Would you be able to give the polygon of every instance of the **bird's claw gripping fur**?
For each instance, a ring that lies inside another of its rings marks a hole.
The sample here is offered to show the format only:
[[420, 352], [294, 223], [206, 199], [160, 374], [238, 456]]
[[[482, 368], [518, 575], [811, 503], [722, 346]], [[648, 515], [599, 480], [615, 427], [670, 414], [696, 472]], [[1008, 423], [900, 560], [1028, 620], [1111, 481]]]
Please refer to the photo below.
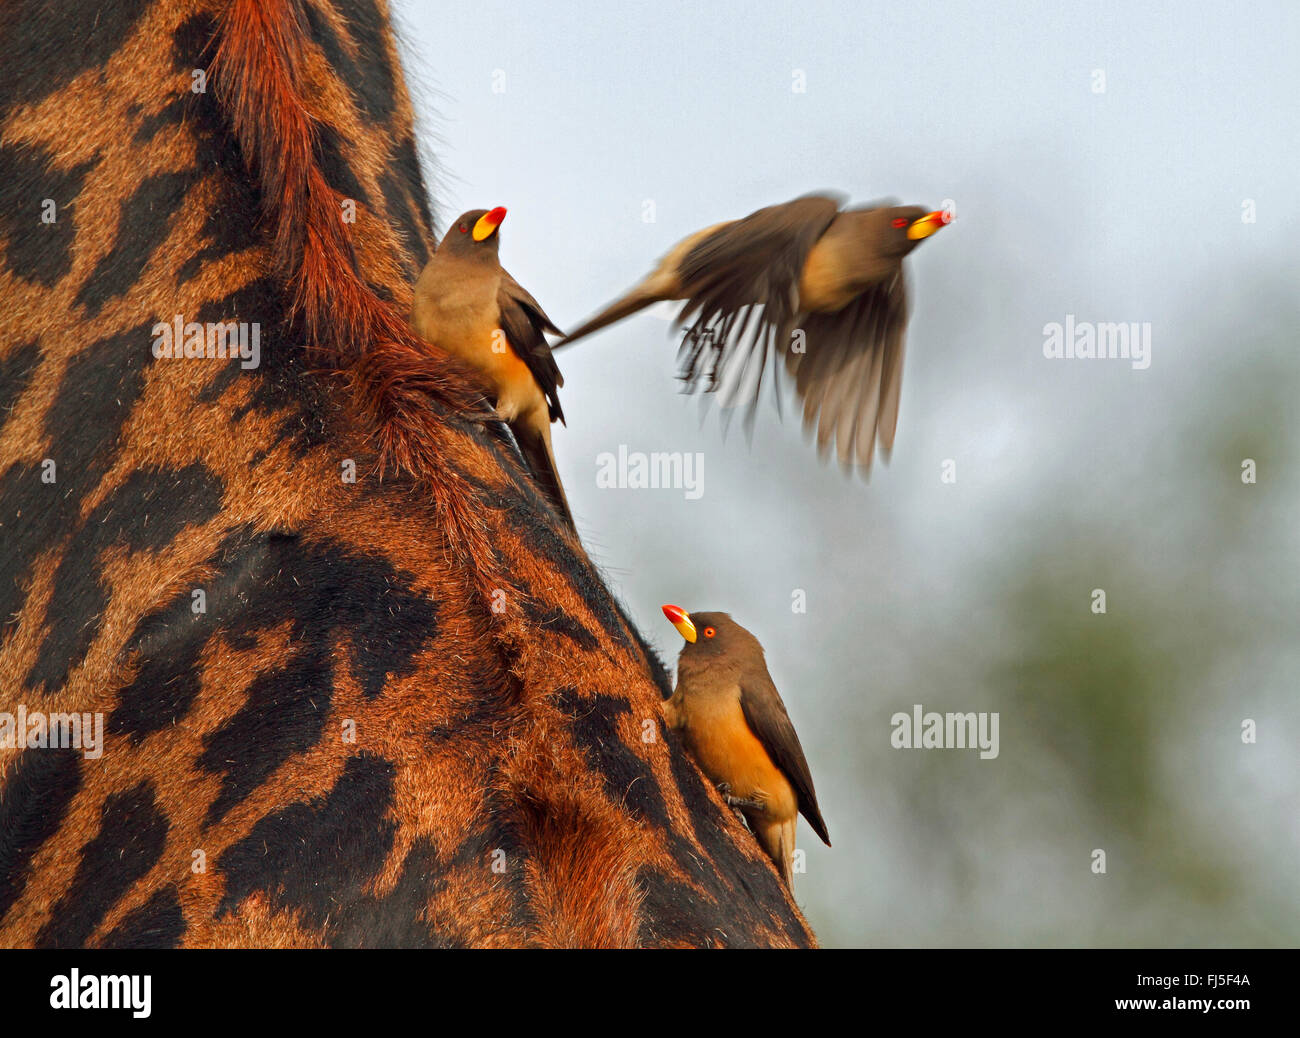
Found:
[[739, 814], [743, 810], [752, 810], [759, 811], [764, 810], [765, 804], [762, 798], [756, 796], [749, 798], [738, 797], [731, 795], [731, 787], [729, 783], [723, 782], [716, 787], [726, 803], [730, 807]]

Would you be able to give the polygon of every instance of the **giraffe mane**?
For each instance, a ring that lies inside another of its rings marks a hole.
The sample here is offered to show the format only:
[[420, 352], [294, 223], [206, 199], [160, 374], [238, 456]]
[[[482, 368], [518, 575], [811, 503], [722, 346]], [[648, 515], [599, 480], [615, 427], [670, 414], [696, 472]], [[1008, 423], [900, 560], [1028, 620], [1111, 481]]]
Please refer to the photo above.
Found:
[[[483, 519], [472, 511], [470, 487], [449, 459], [464, 455], [469, 445], [457, 432], [496, 418], [475, 375], [454, 357], [430, 348], [416, 336], [394, 304], [379, 297], [362, 276], [348, 226], [339, 216], [341, 196], [328, 182], [319, 159], [316, 124], [307, 101], [303, 72], [309, 39], [297, 0], [233, 0], [219, 24], [217, 51], [210, 70], [222, 108], [262, 194], [265, 215], [270, 222], [276, 268], [291, 290], [291, 315], [301, 319], [313, 358], [344, 375], [353, 405], [375, 442], [381, 474], [407, 475], [428, 490], [451, 544], [485, 567], [493, 556]], [[483, 587], [501, 586], [501, 580], [484, 574]]]

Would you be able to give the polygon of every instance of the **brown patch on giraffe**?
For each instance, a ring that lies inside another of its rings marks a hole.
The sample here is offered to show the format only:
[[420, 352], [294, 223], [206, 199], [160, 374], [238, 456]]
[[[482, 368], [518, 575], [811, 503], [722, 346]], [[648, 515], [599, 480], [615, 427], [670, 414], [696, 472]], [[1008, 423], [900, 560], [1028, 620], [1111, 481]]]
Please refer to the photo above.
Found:
[[642, 894], [637, 875], [643, 859], [639, 827], [629, 832], [628, 819], [596, 793], [581, 788], [586, 773], [571, 760], [550, 774], [540, 761], [529, 762], [527, 789], [522, 792], [525, 837], [535, 851], [525, 864], [527, 889], [537, 921], [538, 944], [549, 947], [631, 947], [636, 943]]
[[322, 937], [309, 926], [303, 926], [294, 910], [274, 909], [264, 895], [255, 894], [243, 901], [239, 916], [229, 916], [191, 932], [189, 943], [193, 946], [211, 946], [233, 949], [319, 949], [328, 947]]

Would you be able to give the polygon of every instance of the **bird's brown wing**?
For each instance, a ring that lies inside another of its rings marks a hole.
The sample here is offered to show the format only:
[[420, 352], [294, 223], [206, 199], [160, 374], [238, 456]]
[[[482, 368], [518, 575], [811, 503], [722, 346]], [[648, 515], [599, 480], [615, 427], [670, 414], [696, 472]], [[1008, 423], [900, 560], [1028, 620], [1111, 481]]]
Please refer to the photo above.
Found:
[[524, 362], [546, 397], [550, 419], [564, 422], [564, 417], [558, 398], [557, 389], [565, 384], [544, 333], [562, 334], [545, 313], [538, 302], [507, 272], [503, 270], [498, 291], [498, 305], [500, 313], [500, 323], [510, 345]]
[[789, 780], [797, 795], [799, 809], [822, 841], [830, 847], [828, 832], [819, 810], [811, 774], [795, 730], [777, 690], [764, 669], [762, 674], [751, 673], [742, 678], [740, 702], [745, 719], [750, 729], [763, 745], [774, 763]]
[[[788, 334], [798, 305], [798, 285], [808, 253], [834, 220], [844, 199], [822, 195], [812, 195], [762, 209], [709, 235], [690, 249], [680, 265], [681, 283], [690, 294], [678, 317], [678, 323], [687, 326], [679, 353], [680, 375], [692, 388], [705, 381], [707, 390], [717, 389], [725, 365], [728, 382], [753, 388], [748, 418], [761, 387], [769, 346]], [[757, 371], [750, 375], [750, 363], [758, 363]]]
[[892, 448], [897, 421], [908, 307], [905, 277], [901, 268], [889, 282], [868, 289], [839, 311], [800, 314], [795, 325], [804, 332], [803, 352], [786, 351], [786, 366], [795, 379], [797, 392], [802, 403], [805, 429], [816, 425], [819, 452], [824, 456], [834, 439], [841, 464], [847, 469], [856, 465], [862, 472], [870, 469], [877, 437], [886, 453]]

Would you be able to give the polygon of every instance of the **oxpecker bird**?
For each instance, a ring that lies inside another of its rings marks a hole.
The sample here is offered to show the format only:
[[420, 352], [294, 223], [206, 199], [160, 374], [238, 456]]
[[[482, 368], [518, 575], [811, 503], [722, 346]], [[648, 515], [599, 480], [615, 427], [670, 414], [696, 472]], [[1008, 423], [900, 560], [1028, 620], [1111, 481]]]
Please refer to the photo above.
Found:
[[908, 301], [903, 259], [950, 220], [947, 213], [914, 206], [874, 205], [842, 210], [843, 198], [812, 195], [758, 210], [743, 219], [712, 225], [679, 241], [642, 282], [558, 343], [558, 349], [658, 301], [683, 300], [678, 322], [687, 326], [681, 346], [681, 376], [692, 388], [703, 380], [710, 391], [725, 386], [724, 398], [749, 399], [748, 424], [771, 350], [782, 356], [802, 404], [805, 428], [815, 427], [819, 452], [824, 458], [834, 441], [843, 468], [869, 472], [877, 439], [886, 455], [892, 448], [898, 417]]
[[554, 420], [565, 422], [556, 391], [565, 383], [551, 352], [545, 333], [562, 334], [535, 300], [499, 263], [499, 228], [506, 215], [505, 207], [467, 212], [454, 221], [417, 280], [411, 319], [412, 327], [425, 340], [465, 360], [486, 378], [498, 416], [509, 425], [532, 474], [572, 528], [573, 520], [554, 460], [550, 427]]
[[689, 613], [676, 605], [664, 605], [663, 612], [685, 640], [679, 658], [675, 692], [664, 704], [667, 726], [681, 734], [687, 748], [707, 777], [716, 784], [730, 805], [740, 809], [759, 842], [790, 887], [797, 815], [801, 812], [823, 842], [830, 846], [827, 829], [818, 807], [814, 785], [800, 742], [766, 665], [763, 647], [752, 634], [721, 611]]

